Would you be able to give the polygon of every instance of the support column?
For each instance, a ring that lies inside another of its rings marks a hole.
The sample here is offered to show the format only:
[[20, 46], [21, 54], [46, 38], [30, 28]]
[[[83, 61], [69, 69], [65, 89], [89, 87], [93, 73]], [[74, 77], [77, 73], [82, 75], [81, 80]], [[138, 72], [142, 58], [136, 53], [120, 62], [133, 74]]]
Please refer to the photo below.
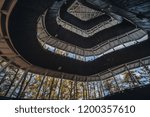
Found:
[[93, 86], [94, 92], [94, 97], [96, 100], [96, 93], [95, 82], [93, 82]]
[[8, 88], [4, 96], [7, 96], [8, 93], [14, 83], [19, 71], [19, 69], [17, 69], [17, 70], [11, 82], [11, 83]]
[[140, 85], [136, 78], [133, 76], [129, 69], [127, 65], [125, 65], [126, 68], [130, 76], [132, 82], [135, 87], [134, 80], [138, 85], [139, 86]]
[[[96, 82], [97, 85], [96, 86], [98, 91], [99, 97], [100, 99], [102, 97], [102, 93], [100, 88], [97, 83]], [[100, 89], [100, 92], [99, 90]]]
[[[55, 93], [56, 93], [56, 88], [58, 87], [58, 83], [59, 83], [57, 80], [55, 88]], [[54, 95], [54, 93], [51, 97], [51, 99], [56, 99], [57, 99], [57, 95], [55, 98], [53, 97]], [[52, 89], [52, 91], [53, 91], [53, 90]], [[56, 95], [56, 94], [55, 94], [55, 95]]]
[[59, 99], [62, 86], [63, 74], [62, 75], [62, 76], [60, 80], [60, 84], [58, 93], [57, 98], [58, 101]]
[[0, 82], [0, 85], [3, 83], [7, 75], [6, 71]]
[[76, 76], [74, 76], [74, 101], [76, 98]]
[[70, 95], [70, 101], [72, 98], [72, 94], [73, 86], [73, 82], [71, 82], [71, 86]]
[[82, 83], [83, 89], [83, 100], [85, 100], [85, 95], [84, 94], [85, 90], [84, 87], [84, 83]]
[[35, 99], [37, 99], [39, 95], [41, 89], [46, 77], [47, 73], [44, 74], [44, 75], [41, 83], [36, 96]]
[[120, 88], [117, 81], [115, 77], [115, 74], [113, 73], [114, 72], [109, 69], [108, 71], [112, 74], [112, 78], [113, 77], [115, 82], [117, 86], [118, 91], [120, 91]]
[[87, 98], [89, 101], [90, 97], [89, 86], [88, 78], [87, 80], [87, 88], [88, 96]]
[[17, 97], [18, 98], [20, 98], [22, 93], [22, 91], [25, 81], [27, 77], [28, 71], [24, 76], [24, 77], [21, 84]]
[[10, 93], [10, 97], [11, 97], [21, 82], [26, 76], [26, 74], [27, 74], [29, 69], [27, 69], [23, 74], [18, 82], [14, 88], [11, 94]]
[[147, 72], [149, 76], [149, 80], [150, 78], [150, 68], [149, 70], [148, 66], [145, 65], [142, 61], [141, 59], [140, 62], [140, 63], [144, 68]]
[[101, 95], [102, 93], [104, 97], [105, 95], [105, 94], [102, 82], [101, 78], [102, 77], [98, 74], [100, 82], [100, 85]]
[[29, 79], [22, 91], [20, 95], [20, 96], [24, 93], [27, 88], [27, 87], [29, 84], [33, 76], [33, 74], [31, 74]]
[[76, 94], [75, 92], [76, 96], [76, 101], [78, 98], [78, 87], [77, 76], [76, 79], [76, 84], [75, 82], [76, 86], [75, 85], [76, 89]]
[[85, 82], [85, 85], [86, 89], [85, 87], [86, 91], [86, 96], [85, 97], [87, 101], [88, 98], [88, 93], [87, 86], [87, 82]]
[[51, 98], [51, 96], [53, 88], [53, 83], [54, 85], [55, 78], [53, 76], [52, 82], [50, 87], [49, 98], [50, 100]]

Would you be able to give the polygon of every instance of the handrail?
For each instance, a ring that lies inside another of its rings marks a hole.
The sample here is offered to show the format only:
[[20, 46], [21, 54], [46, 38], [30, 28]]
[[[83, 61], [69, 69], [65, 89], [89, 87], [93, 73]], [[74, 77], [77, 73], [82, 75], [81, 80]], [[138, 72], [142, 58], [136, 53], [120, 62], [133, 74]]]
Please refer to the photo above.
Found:
[[[83, 51], [84, 55], [85, 56], [89, 56], [94, 54], [93, 53], [98, 56], [98, 55], [103, 53], [104, 52], [108, 51], [110, 49], [102, 51], [101, 52], [101, 48], [109, 44], [110, 43], [112, 43], [116, 41], [116, 40], [119, 41], [124, 39], [122, 38], [126, 38], [128, 36], [134, 35], [134, 33], [140, 32], [144, 34], [141, 34], [141, 37], [143, 37], [147, 35], [143, 30], [139, 29], [135, 29], [119, 36], [115, 37], [111, 39], [110, 39], [109, 43], [108, 41], [103, 42], [97, 46], [95, 46], [91, 48], [87, 49], [81, 48], [76, 46], [76, 48], [77, 48], [81, 51]], [[55, 47], [56, 48], [63, 50], [61, 51], [66, 51], [66, 49], [68, 53], [69, 52], [77, 54], [80, 56], [84, 56], [82, 54], [79, 54], [75, 51], [67, 50], [67, 47], [65, 50], [60, 47]], [[51, 36], [50, 41], [51, 39], [53, 43], [53, 38], [64, 45], [68, 46], [67, 45], [67, 43], [60, 40], [55, 37], [53, 37]], [[49, 34], [50, 35], [47, 31], [44, 33], [46, 34], [45, 36], [46, 38]], [[44, 20], [42, 19], [46, 16], [42, 16], [40, 20]], [[41, 30], [44, 31], [42, 30], [46, 30], [45, 29], [42, 29], [42, 27], [44, 28], [43, 25], [42, 23], [42, 25]], [[135, 40], [139, 40], [140, 38], [140, 37], [136, 39], [136, 36], [135, 38], [134, 36]], [[128, 39], [130, 40], [126, 41], [123, 42], [126, 43], [129, 41], [129, 42], [132, 40]], [[113, 48], [114, 48], [119, 45], [119, 44], [112, 47]], [[89, 52], [92, 54], [85, 54]], [[42, 38], [41, 40], [38, 36], [38, 40], [39, 38], [42, 42]], [[74, 47], [74, 45], [68, 44], [70, 45]], [[51, 45], [50, 43], [47, 44]], [[52, 46], [54, 47], [53, 45]], [[93, 52], [90, 52], [91, 51]]]
[[[144, 62], [145, 65], [150, 65], [150, 56], [149, 56], [147, 57], [146, 57], [136, 60], [126, 63], [127, 67], [128, 65], [129, 70], [132, 70], [139, 67], [142, 67], [140, 61]], [[104, 80], [108, 79], [112, 77], [112, 74], [109, 75], [110, 72], [107, 70], [105, 71], [104, 71], [100, 73], [92, 75], [88, 77], [87, 78], [87, 79], [92, 81], [91, 79], [93, 78], [93, 82], [94, 81], [99, 81], [99, 76], [97, 75], [100, 75], [102, 79], [103, 80]], [[121, 69], [124, 68], [125, 68], [125, 64], [121, 64], [123, 65], [120, 65], [109, 69], [115, 73], [115, 75], [118, 75], [126, 71], [126, 69]]]
[[[57, 23], [63, 27], [69, 30], [72, 28], [73, 28], [71, 31], [75, 33], [84, 37], [89, 37], [97, 33], [98, 32], [111, 27], [120, 23], [122, 23], [118, 21], [113, 18], [110, 19], [101, 23], [100, 23], [97, 25], [89, 29], [85, 30], [82, 29], [69, 23], [69, 22], [64, 21], [60, 16], [60, 9], [58, 12], [58, 15], [56, 19]], [[77, 32], [73, 30], [73, 29], [78, 30]], [[71, 27], [71, 28], [67, 28], [67, 27]], [[66, 26], [67, 23], [68, 26]], [[106, 26], [107, 24], [107, 28]], [[64, 24], [66, 25], [63, 25]], [[79, 31], [81, 32], [78, 32]]]

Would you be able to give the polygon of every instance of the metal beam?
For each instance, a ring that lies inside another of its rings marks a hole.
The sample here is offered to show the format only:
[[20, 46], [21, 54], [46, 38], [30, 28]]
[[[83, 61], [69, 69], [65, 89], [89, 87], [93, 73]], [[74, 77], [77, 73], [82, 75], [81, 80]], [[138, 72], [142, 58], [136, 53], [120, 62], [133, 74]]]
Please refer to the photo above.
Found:
[[130, 76], [132, 82], [134, 86], [135, 86], [134, 80], [138, 85], [139, 86], [140, 85], [136, 78], [133, 76], [129, 69], [127, 65], [125, 63], [125, 68], [126, 68]]
[[18, 82], [14, 88], [11, 94], [10, 93], [10, 97], [11, 97], [19, 85], [26, 75], [28, 73], [29, 69], [30, 68], [26, 69], [26, 70], [23, 74]]
[[78, 85], [77, 76], [76, 78], [75, 84], [76, 90], [76, 94], [75, 92], [76, 96], [76, 101], [78, 98]]
[[74, 99], [76, 99], [76, 76], [74, 76]]
[[[102, 96], [102, 92], [100, 88], [98, 85], [98, 81], [96, 86], [98, 91], [99, 97], [100, 99]], [[100, 91], [98, 90], [100, 89]]]
[[52, 82], [50, 87], [49, 98], [47, 99], [51, 99], [52, 89], [53, 91], [53, 86], [55, 79], [54, 77], [52, 80]]
[[27, 87], [29, 84], [33, 76], [33, 74], [31, 74], [29, 79], [24, 88], [23, 88], [21, 93], [20, 96], [24, 93], [27, 88]]
[[69, 98], [72, 99], [72, 95], [73, 87], [73, 82], [71, 82], [70, 86], [71, 84], [70, 96]]
[[11, 82], [11, 83], [8, 88], [4, 96], [8, 96], [7, 95], [15, 81], [16, 78], [20, 69], [17, 69], [17, 70]]
[[100, 74], [98, 74], [99, 79], [100, 81], [99, 80], [100, 85], [100, 89], [103, 95], [104, 96], [105, 96], [105, 92], [103, 87], [102, 80]]
[[115, 76], [114, 72], [112, 70], [108, 69], [108, 71], [112, 74], [112, 78], [113, 77], [118, 89], [119, 92], [120, 90], [120, 88]]
[[41, 89], [46, 77], [47, 73], [44, 74], [44, 75], [41, 83], [36, 96], [35, 99], [37, 99], [39, 95]]
[[[59, 84], [58, 79], [56, 83], [55, 90], [58, 86], [58, 82]], [[52, 97], [54, 96], [54, 92], [53, 95], [52, 94], [51, 99], [57, 99], [57, 96], [56, 98]], [[56, 89], [55, 92], [56, 94]], [[52, 89], [52, 91], [53, 91], [53, 90]]]
[[85, 91], [84, 87], [84, 83], [82, 81], [82, 86], [83, 90], [82, 94], [83, 96], [83, 100], [85, 100], [85, 94], [84, 96]]
[[95, 82], [93, 82], [94, 93], [94, 97], [96, 100], [96, 91]]
[[90, 99], [90, 94], [89, 85], [89, 81], [87, 79], [87, 87], [88, 95], [88, 99]]
[[62, 75], [60, 81], [59, 92], [58, 90], [57, 100], [59, 100], [61, 90], [62, 86], [63, 74]]
[[20, 98], [21, 96], [23, 87], [25, 83], [25, 81], [27, 77], [28, 71], [24, 76], [23, 80], [22, 80], [18, 94], [16, 98]]
[[150, 81], [150, 70], [147, 65], [145, 65], [142, 61], [141, 59], [140, 61], [139, 61], [141, 65], [142, 65], [144, 69], [147, 73], [149, 77], [149, 83]]
[[150, 68], [149, 70], [148, 66], [145, 65], [142, 61], [141, 59], [140, 62], [141, 66], [142, 65], [149, 75], [150, 77]]
[[6, 71], [0, 82], [0, 85], [3, 83], [7, 75], [8, 75]]

